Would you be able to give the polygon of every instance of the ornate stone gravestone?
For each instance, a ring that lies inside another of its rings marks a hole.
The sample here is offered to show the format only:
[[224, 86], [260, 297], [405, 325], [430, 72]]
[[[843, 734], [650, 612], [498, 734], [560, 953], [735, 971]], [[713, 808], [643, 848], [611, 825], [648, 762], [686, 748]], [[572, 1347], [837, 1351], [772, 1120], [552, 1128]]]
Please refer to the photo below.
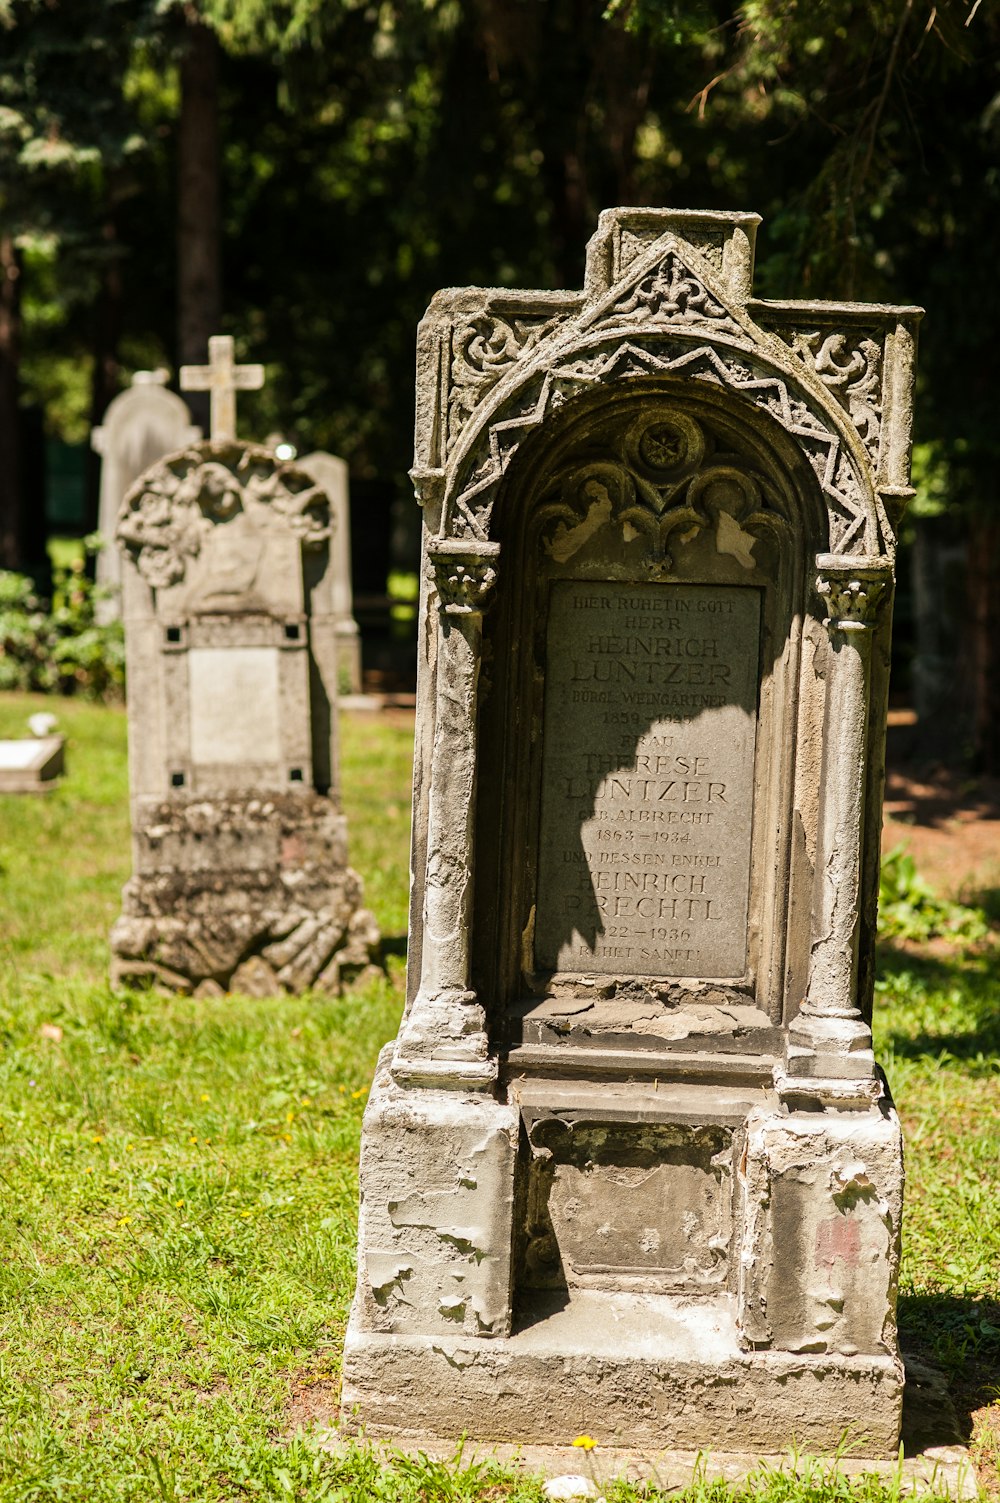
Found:
[[191, 414], [181, 397], [166, 389], [167, 371], [136, 371], [130, 388], [114, 398], [107, 408], [102, 425], [91, 430], [91, 445], [101, 456], [101, 472], [98, 529], [105, 543], [96, 560], [96, 582], [114, 592], [100, 604], [104, 620], [120, 616], [121, 558], [114, 541], [118, 512], [127, 490], [156, 460], [201, 439], [201, 429], [191, 424]]
[[323, 451], [316, 451], [298, 460], [299, 467], [312, 477], [329, 498], [333, 520], [333, 536], [331, 544], [333, 575], [332, 587], [338, 644], [339, 686], [343, 693], [359, 694], [362, 689], [360, 633], [353, 614], [353, 598], [350, 535], [350, 494], [348, 465], [342, 458]]
[[837, 1446], [846, 1430], [868, 1455], [895, 1453], [903, 1383], [894, 1319], [903, 1180], [899, 1125], [871, 1048], [870, 1019], [894, 533], [907, 497], [916, 308], [762, 301], [751, 297], [755, 215], [618, 209], [601, 215], [582, 294], [457, 289], [437, 296], [419, 332], [416, 485], [424, 520], [409, 999], [398, 1039], [382, 1053], [364, 1124], [358, 1285], [344, 1356], [344, 1416], [378, 1430], [566, 1444], [583, 1430], [610, 1444], [746, 1450]]
[[329, 501], [309, 475], [267, 449], [235, 439], [234, 387], [250, 385], [261, 367], [232, 368], [231, 341], [212, 340], [212, 365], [181, 374], [213, 390], [213, 438], [173, 454], [146, 472], [127, 493], [116, 532], [123, 555], [134, 873], [123, 894], [123, 912], [112, 931], [113, 977], [121, 982], [150, 978], [169, 987], [210, 993], [230, 989], [263, 995], [315, 985], [329, 990], [370, 961], [379, 937], [372, 917], [363, 907], [361, 881], [347, 865], [346, 828], [337, 793], [337, 651]]

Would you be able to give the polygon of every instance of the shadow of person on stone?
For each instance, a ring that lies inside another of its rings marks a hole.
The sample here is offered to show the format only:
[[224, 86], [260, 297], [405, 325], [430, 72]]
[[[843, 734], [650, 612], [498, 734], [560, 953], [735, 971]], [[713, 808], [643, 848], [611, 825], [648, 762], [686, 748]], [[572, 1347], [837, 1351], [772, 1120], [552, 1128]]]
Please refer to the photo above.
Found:
[[[750, 796], [756, 725], [756, 671], [752, 683], [730, 684], [724, 637], [716, 622], [718, 639], [673, 635], [670, 626], [589, 638], [589, 652], [578, 648], [547, 706], [539, 842], [538, 904], [535, 928], [535, 962], [544, 973], [622, 970], [643, 974], [735, 973], [743, 970], [744, 958], [708, 963], [714, 929], [738, 893], [744, 902], [750, 855], [749, 824], [742, 811]], [[719, 659], [703, 666], [727, 677], [698, 690], [672, 691], [668, 672], [679, 665], [668, 653], [658, 660], [648, 649], [693, 645], [719, 651]], [[573, 676], [603, 671], [617, 676], [616, 686], [590, 711], [572, 697], [589, 691], [572, 688]], [[607, 640], [607, 657], [592, 648]], [[636, 587], [636, 599], [653, 602]]]

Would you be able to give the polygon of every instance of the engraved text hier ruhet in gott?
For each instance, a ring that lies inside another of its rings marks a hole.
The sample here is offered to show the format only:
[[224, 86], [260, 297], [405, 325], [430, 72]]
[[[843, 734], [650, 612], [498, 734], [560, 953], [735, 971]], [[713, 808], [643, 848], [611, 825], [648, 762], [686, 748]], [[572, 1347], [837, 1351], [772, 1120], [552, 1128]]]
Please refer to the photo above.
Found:
[[690, 585], [641, 585], [558, 581], [552, 587], [548, 625], [535, 957], [539, 971], [736, 980], [746, 969], [760, 618], [760, 592], [750, 588]]

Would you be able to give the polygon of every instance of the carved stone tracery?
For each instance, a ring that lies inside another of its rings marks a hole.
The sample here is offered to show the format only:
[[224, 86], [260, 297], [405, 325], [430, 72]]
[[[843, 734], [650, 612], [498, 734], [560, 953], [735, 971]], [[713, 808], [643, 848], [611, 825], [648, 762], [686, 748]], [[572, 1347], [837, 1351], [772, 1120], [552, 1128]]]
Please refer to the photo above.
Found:
[[748, 351], [731, 351], [700, 343], [693, 346], [674, 339], [636, 343], [632, 338], [604, 343], [587, 355], [572, 354], [539, 369], [538, 386], [527, 385], [519, 414], [508, 407], [502, 420], [483, 432], [467, 482], [454, 499], [454, 528], [461, 536], [487, 538], [495, 492], [509, 463], [526, 436], [571, 396], [612, 379], [667, 374], [690, 376], [735, 390], [776, 419], [800, 444], [819, 481], [828, 503], [832, 547], [837, 553], [873, 552], [869, 534], [878, 527], [856, 470], [844, 452], [842, 437], [791, 390], [789, 381], [747, 358]]
[[848, 413], [872, 460], [877, 460], [880, 446], [882, 411], [883, 350], [881, 342], [870, 335], [848, 337], [845, 333], [813, 331], [797, 332], [792, 339], [792, 347], [804, 362], [813, 369], [830, 392]]
[[557, 318], [521, 316], [502, 317], [492, 314], [483, 314], [455, 327], [452, 334], [448, 412], [448, 449], [453, 449], [471, 414], [522, 355], [536, 345], [561, 321]]
[[706, 287], [699, 277], [686, 266], [675, 252], [671, 251], [615, 302], [612, 310], [615, 321], [641, 323], [654, 319], [665, 322], [678, 322], [695, 326], [710, 325], [740, 337], [744, 331], [722, 304]]
[[676, 410], [640, 418], [628, 428], [618, 449], [556, 475], [538, 511], [541, 547], [555, 563], [564, 563], [609, 523], [620, 527], [626, 545], [644, 537], [646, 544], [645, 566], [653, 579], [664, 577], [674, 566], [673, 550], [714, 529], [717, 551], [735, 558], [746, 569], [757, 567], [752, 548], [759, 537], [787, 529], [787, 521], [765, 495], [766, 477], [754, 475], [737, 455], [711, 454], [706, 460], [709, 439], [701, 425], [689, 416]]
[[260, 446], [230, 442], [205, 442], [169, 457], [149, 470], [126, 495], [116, 534], [119, 547], [132, 556], [141, 575], [153, 588], [166, 588], [183, 580], [189, 563], [198, 557], [212, 528], [246, 511], [258, 526], [283, 526], [299, 537], [304, 548], [316, 548], [329, 538], [332, 528], [328, 497], [307, 474], [293, 465], [277, 461], [272, 451]]
[[[858, 327], [851, 309], [839, 328], [826, 312], [811, 329], [807, 323], [808, 305], [761, 305], [765, 323], [757, 326], [740, 300], [733, 302], [726, 226], [699, 221], [663, 231], [666, 215], [631, 210], [617, 227], [608, 273], [588, 274], [587, 298], [556, 311], [532, 303], [531, 295], [506, 295], [502, 316], [487, 301], [481, 314], [464, 313], [443, 330], [445, 385], [442, 394], [442, 536], [483, 540], [490, 536], [492, 508], [500, 481], [525, 437], [555, 409], [595, 384], [664, 373], [723, 384], [769, 414], [799, 442], [820, 483], [829, 510], [829, 548], [848, 557], [893, 551], [894, 531], [873, 480], [885, 422], [885, 326]], [[502, 381], [504, 399], [491, 395]]]

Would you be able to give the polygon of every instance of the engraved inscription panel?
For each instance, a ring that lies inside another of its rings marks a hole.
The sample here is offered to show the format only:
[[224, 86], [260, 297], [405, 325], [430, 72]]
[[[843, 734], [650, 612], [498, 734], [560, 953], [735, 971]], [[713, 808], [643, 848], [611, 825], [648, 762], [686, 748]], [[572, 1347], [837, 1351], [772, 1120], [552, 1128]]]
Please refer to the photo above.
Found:
[[541, 971], [737, 980], [746, 969], [761, 597], [756, 589], [724, 586], [558, 582], [552, 586], [548, 627], [534, 964]]

